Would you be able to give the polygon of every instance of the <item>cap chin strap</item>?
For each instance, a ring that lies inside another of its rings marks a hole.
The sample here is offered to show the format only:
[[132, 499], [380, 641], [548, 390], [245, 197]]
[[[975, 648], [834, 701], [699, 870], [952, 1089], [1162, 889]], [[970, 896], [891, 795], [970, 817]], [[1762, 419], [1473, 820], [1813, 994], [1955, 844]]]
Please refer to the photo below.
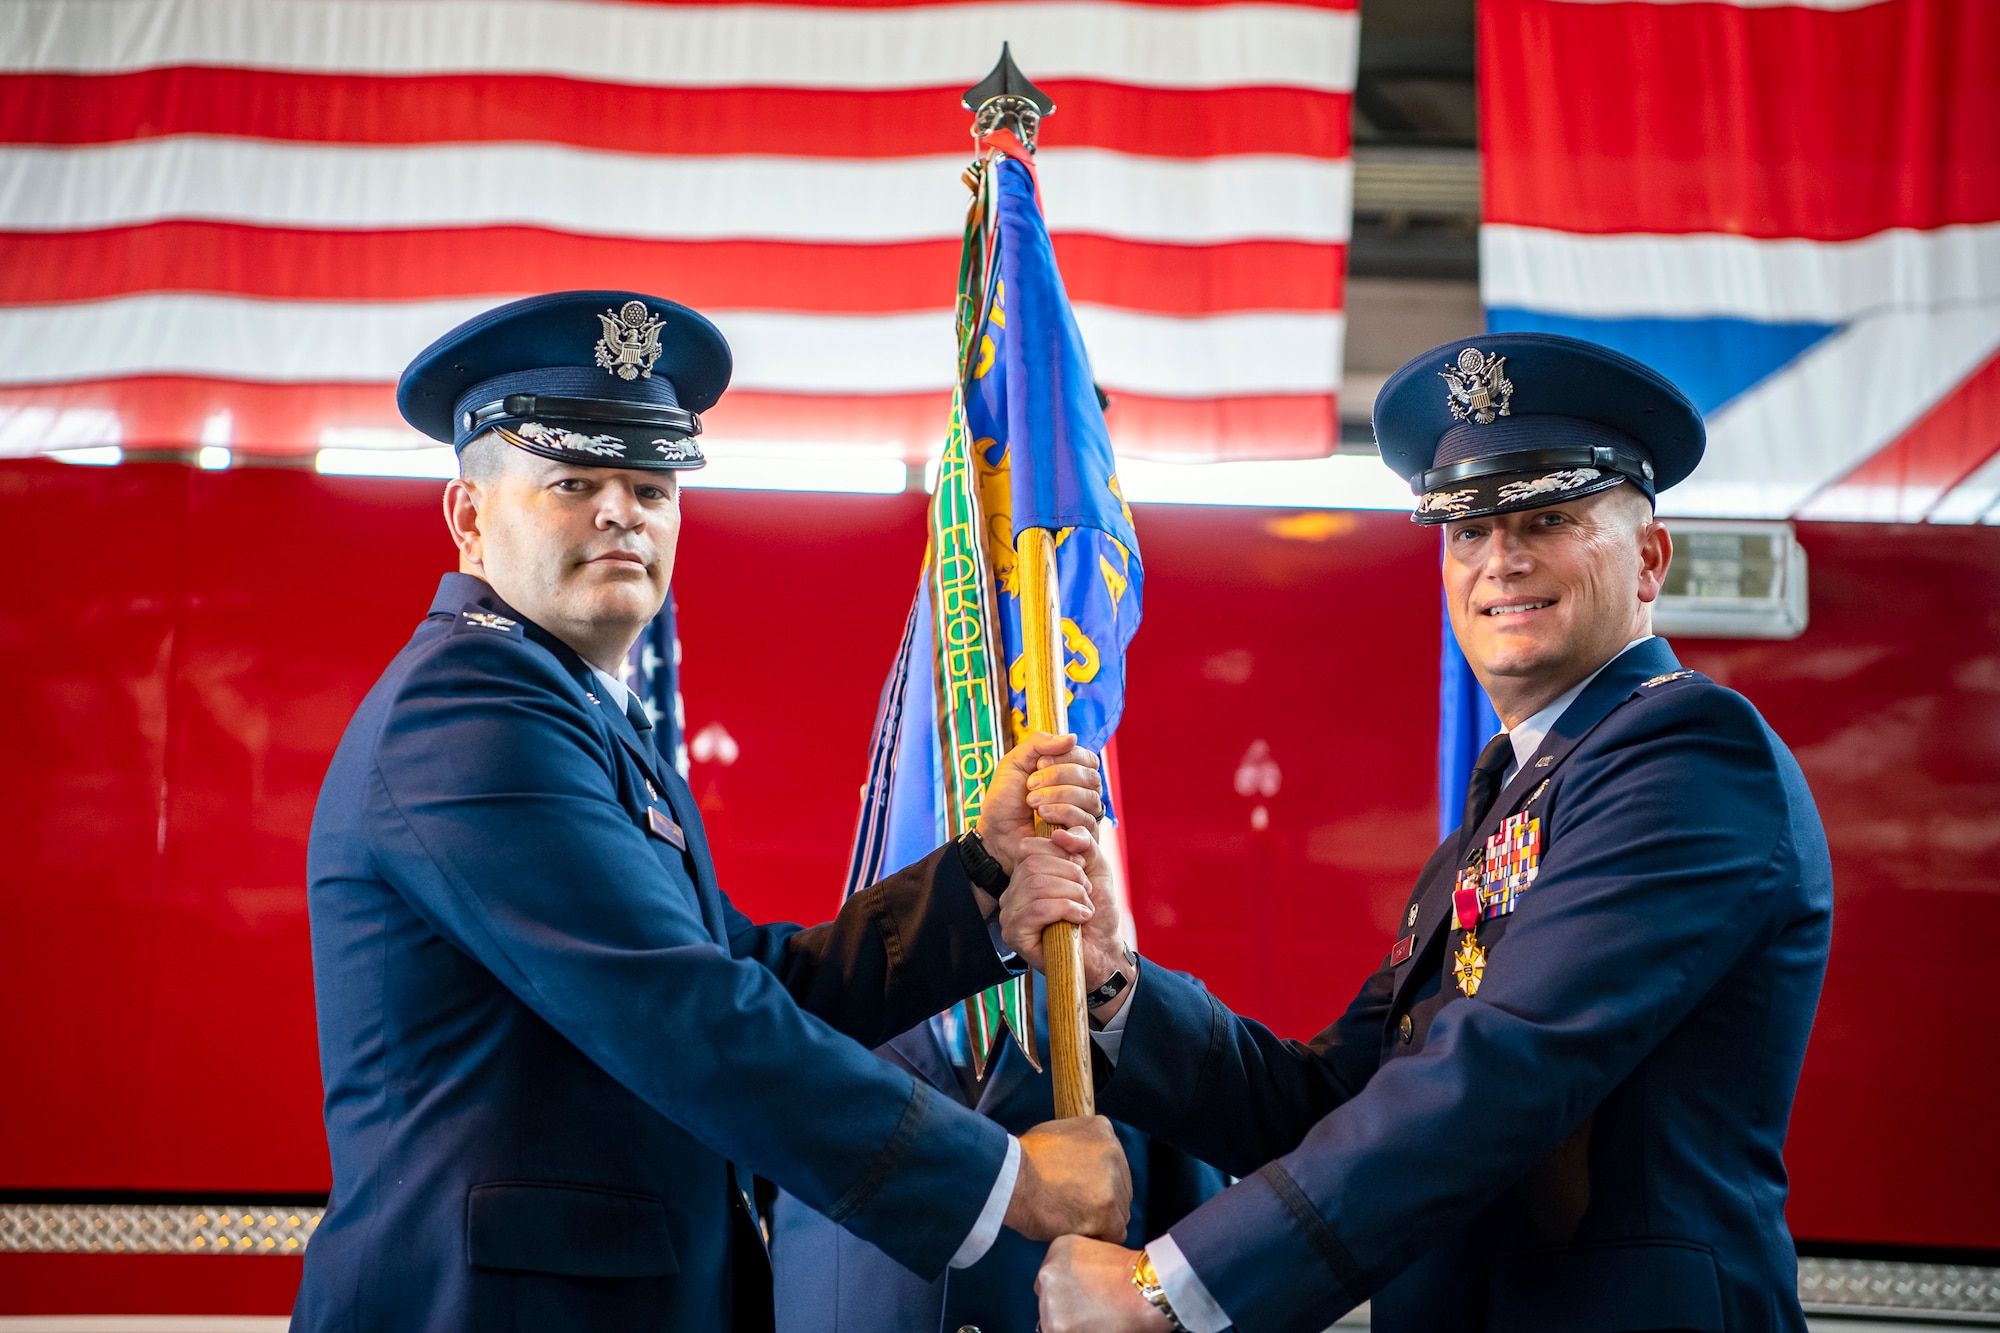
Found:
[[1556, 470], [1579, 467], [1591, 467], [1619, 473], [1650, 485], [1654, 476], [1653, 464], [1634, 451], [1606, 446], [1583, 447], [1579, 446], [1507, 452], [1432, 469], [1414, 479], [1412, 490], [1419, 495], [1470, 480], [1494, 475]]
[[463, 429], [475, 434], [491, 423], [510, 418], [540, 418], [645, 427], [684, 436], [698, 435], [702, 429], [699, 414], [678, 407], [614, 400], [557, 397], [529, 394], [510, 394], [501, 399], [464, 413]]

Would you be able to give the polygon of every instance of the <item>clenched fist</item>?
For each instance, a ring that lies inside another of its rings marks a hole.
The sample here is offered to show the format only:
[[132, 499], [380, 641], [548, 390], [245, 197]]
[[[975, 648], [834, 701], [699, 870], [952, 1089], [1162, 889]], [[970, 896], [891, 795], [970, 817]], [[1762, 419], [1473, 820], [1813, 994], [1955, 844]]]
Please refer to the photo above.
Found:
[[1170, 1333], [1171, 1326], [1165, 1316], [1147, 1301], [1131, 1279], [1137, 1252], [1122, 1247], [1073, 1236], [1059, 1238], [1052, 1244], [1035, 1282], [1041, 1333]]
[[1022, 1152], [1019, 1174], [1004, 1219], [1004, 1224], [1032, 1240], [1048, 1241], [1069, 1233], [1123, 1242], [1129, 1224], [1132, 1186], [1128, 1162], [1109, 1120], [1101, 1116], [1047, 1122], [1019, 1136]]
[[1097, 754], [1076, 746], [1074, 734], [1054, 735], [1036, 732], [1031, 734], [1000, 760], [984, 794], [977, 830], [988, 851], [1011, 875], [1020, 856], [1022, 840], [1032, 838], [1034, 817], [1039, 814], [1053, 828], [1076, 830], [1080, 841], [1064, 850], [1080, 851], [1103, 812], [1102, 781]]

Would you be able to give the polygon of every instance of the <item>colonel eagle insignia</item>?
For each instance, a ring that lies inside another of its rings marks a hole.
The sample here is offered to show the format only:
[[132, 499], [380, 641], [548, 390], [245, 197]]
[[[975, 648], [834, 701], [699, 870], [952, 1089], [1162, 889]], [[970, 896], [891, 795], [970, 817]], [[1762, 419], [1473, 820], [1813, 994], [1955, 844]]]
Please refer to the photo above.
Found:
[[664, 318], [651, 315], [642, 301], [632, 300], [615, 310], [604, 312], [598, 316], [604, 333], [595, 346], [596, 365], [628, 381], [643, 377], [650, 378], [651, 370], [661, 353], [660, 332]]
[[1504, 372], [1505, 356], [1485, 356], [1475, 348], [1467, 347], [1459, 353], [1456, 370], [1447, 369], [1439, 374], [1447, 381], [1449, 409], [1456, 419], [1477, 424], [1491, 424], [1497, 417], [1509, 415], [1511, 397], [1514, 387]]

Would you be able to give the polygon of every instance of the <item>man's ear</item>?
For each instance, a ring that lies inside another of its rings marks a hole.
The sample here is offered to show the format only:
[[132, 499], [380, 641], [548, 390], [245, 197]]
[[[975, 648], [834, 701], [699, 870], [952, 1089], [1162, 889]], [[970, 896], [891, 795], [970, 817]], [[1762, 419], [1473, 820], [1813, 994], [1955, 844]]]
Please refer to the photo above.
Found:
[[483, 500], [478, 482], [459, 477], [448, 481], [442, 496], [443, 513], [447, 528], [459, 552], [462, 572], [476, 572], [482, 567], [483, 551], [483, 536], [480, 524], [480, 506]]
[[1638, 598], [1643, 603], [1652, 603], [1660, 596], [1672, 557], [1672, 539], [1664, 523], [1655, 517], [1649, 519], [1639, 534], [1639, 550], [1641, 561], [1638, 584]]

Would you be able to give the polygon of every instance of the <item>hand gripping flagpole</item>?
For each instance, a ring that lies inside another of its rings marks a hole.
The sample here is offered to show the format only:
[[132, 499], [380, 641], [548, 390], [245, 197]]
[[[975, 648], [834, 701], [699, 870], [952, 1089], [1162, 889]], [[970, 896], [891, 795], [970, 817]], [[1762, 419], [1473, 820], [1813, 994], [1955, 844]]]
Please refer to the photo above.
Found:
[[[1029, 730], [1057, 734], [1067, 731], [1065, 665], [1056, 560], [1057, 534], [1046, 528], [1033, 527], [1020, 530], [1016, 543], [1018, 589], [1025, 668], [1026, 719]], [[1043, 933], [1055, 1112], [1059, 1119], [1094, 1115], [1095, 1111], [1079, 927], [1072, 922], [1056, 922]], [[974, 112], [973, 135], [979, 141], [1009, 135], [1032, 156], [1041, 117], [1054, 112], [1055, 104], [1016, 67], [1005, 43], [999, 61], [988, 77], [964, 95], [963, 106]], [[1034, 831], [1038, 837], [1050, 837], [1051, 827], [1037, 814]]]

